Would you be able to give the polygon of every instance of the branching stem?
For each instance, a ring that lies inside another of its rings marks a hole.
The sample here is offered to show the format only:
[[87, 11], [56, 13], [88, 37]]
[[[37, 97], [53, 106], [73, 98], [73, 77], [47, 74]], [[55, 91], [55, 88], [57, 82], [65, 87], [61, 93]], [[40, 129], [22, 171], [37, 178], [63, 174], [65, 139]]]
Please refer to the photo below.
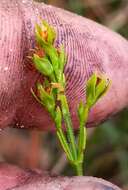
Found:
[[[38, 103], [45, 107], [51, 116], [56, 126], [57, 136], [64, 151], [68, 159], [73, 166], [76, 170], [77, 175], [83, 175], [83, 169], [84, 153], [86, 146], [86, 142], [87, 136], [86, 127], [85, 127], [88, 117], [89, 112], [91, 108], [106, 92], [108, 88], [109, 84], [108, 80], [106, 78], [100, 77], [95, 73], [91, 76], [87, 82], [86, 87], [86, 104], [82, 102], [79, 103], [77, 113], [78, 111], [79, 124], [78, 143], [77, 143], [73, 128], [73, 125], [70, 112], [68, 103], [65, 91], [66, 84], [64, 72], [64, 67], [66, 63], [66, 58], [63, 46], [58, 49], [54, 47], [54, 43], [56, 36], [56, 32], [46, 21], [42, 21], [42, 26], [36, 25], [36, 41], [39, 47], [34, 51], [36, 52], [33, 56], [32, 60], [36, 70], [42, 74], [42, 77], [45, 76], [45, 80], [43, 84], [39, 83], [36, 84], [37, 90], [37, 94], [31, 89], [32, 94]], [[63, 120], [67, 132], [67, 136], [63, 131], [62, 122]], [[40, 53], [41, 49], [44, 53], [41, 57]], [[58, 101], [61, 103], [58, 105]]]

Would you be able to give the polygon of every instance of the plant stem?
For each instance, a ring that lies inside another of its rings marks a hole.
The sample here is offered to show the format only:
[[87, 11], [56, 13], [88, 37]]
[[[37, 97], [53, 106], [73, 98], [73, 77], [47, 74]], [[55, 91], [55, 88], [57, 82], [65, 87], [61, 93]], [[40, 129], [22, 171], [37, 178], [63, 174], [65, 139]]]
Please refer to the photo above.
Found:
[[62, 130], [63, 129], [59, 129], [57, 132], [57, 135], [61, 144], [61, 146], [62, 146], [64, 151], [65, 151], [66, 154], [68, 159], [71, 161], [73, 160], [72, 153], [71, 152], [68, 144], [64, 134]]
[[[65, 78], [64, 71], [64, 67], [67, 61], [65, 54], [64, 47], [57, 48], [53, 45], [56, 37], [56, 32], [46, 21], [42, 21], [41, 26], [37, 24], [36, 27], [36, 40], [38, 47], [33, 55], [33, 60], [35, 68], [43, 75], [46, 77], [44, 81], [43, 86], [39, 81], [37, 84], [37, 94], [31, 89], [32, 94], [37, 101], [47, 109], [54, 121], [56, 125], [57, 133], [58, 138], [66, 155], [70, 162], [72, 166], [74, 166], [78, 175], [81, 176], [83, 175], [83, 169], [84, 151], [86, 146], [86, 142], [87, 132], [85, 127], [88, 117], [89, 112], [91, 108], [106, 92], [109, 86], [110, 82], [106, 79], [98, 76], [94, 73], [87, 82], [86, 87], [86, 104], [82, 101], [80, 102], [77, 110], [79, 119], [79, 123], [78, 144], [76, 141], [70, 112], [65, 90], [66, 83]], [[62, 123], [63, 119], [67, 133], [67, 137], [63, 131]], [[40, 55], [40, 50], [43, 50], [43, 55]]]
[[64, 120], [67, 128], [68, 140], [69, 140], [72, 152], [72, 154], [75, 162], [77, 159], [77, 152], [75, 139], [75, 135], [74, 135], [72, 123], [70, 114], [69, 110], [69, 106], [68, 105], [66, 96], [64, 94], [60, 94], [62, 95], [59, 95], [59, 99], [61, 103], [61, 107], [63, 115]]
[[83, 163], [78, 163], [80, 164], [75, 165], [76, 169], [76, 172], [78, 176], [83, 176]]

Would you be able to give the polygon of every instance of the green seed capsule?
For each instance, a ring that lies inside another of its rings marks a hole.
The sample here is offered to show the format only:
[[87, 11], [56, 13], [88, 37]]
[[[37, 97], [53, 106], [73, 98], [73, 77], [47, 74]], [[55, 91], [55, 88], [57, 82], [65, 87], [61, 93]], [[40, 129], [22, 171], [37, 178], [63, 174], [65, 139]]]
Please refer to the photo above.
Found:
[[97, 85], [96, 90], [96, 97], [95, 98], [97, 102], [107, 91], [110, 85], [110, 81], [105, 78], [102, 78], [99, 84]]
[[86, 101], [88, 106], [91, 107], [107, 92], [108, 88], [110, 85], [110, 80], [109, 82], [106, 78], [100, 77], [94, 73], [88, 81], [86, 87]]
[[33, 58], [34, 64], [37, 70], [42, 74], [46, 76], [51, 76], [53, 73], [53, 68], [51, 64], [48, 59], [44, 57], [45, 58], [40, 58], [38, 55], [34, 54]]
[[41, 83], [37, 83], [37, 87], [38, 95], [42, 103], [46, 108], [52, 116], [54, 116], [55, 102], [54, 98], [52, 94], [48, 94], [43, 87]]

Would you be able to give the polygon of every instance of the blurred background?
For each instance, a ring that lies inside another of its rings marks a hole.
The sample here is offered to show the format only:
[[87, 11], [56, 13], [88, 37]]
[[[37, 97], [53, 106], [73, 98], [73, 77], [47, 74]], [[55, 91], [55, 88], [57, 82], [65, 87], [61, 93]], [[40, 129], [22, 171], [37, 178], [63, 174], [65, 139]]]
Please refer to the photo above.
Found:
[[[112, 182], [118, 185], [124, 189], [124, 190], [128, 190], [128, 109], [123, 110], [123, 111], [107, 121], [96, 128], [88, 129], [88, 135], [87, 148], [85, 154], [85, 163], [84, 165], [85, 175], [89, 175], [103, 178]], [[55, 135], [50, 133], [35, 131], [30, 131], [14, 129], [6, 129], [0, 136], [0, 161], [5, 161], [9, 163], [13, 163], [25, 168], [39, 168], [50, 171], [54, 175], [68, 175], [70, 176], [75, 174], [70, 167], [66, 160], [65, 156], [61, 150]], [[57, 6], [69, 10], [85, 17], [87, 17], [108, 27], [124, 36], [126, 38], [128, 38], [128, 0], [47, 0], [43, 1], [39, 0], [37, 1], [43, 2]]]

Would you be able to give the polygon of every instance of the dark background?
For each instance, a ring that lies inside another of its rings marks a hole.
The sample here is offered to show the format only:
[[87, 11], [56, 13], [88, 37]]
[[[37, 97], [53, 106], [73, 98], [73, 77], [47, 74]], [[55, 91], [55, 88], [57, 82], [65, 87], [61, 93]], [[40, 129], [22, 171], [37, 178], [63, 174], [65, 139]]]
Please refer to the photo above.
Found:
[[[88, 129], [88, 136], [87, 149], [85, 153], [85, 175], [89, 175], [94, 176], [101, 177], [114, 183], [120, 186], [125, 190], [128, 190], [128, 109], [126, 109], [121, 112], [106, 122], [96, 128]], [[44, 132], [20, 130], [14, 129], [6, 129], [0, 136], [0, 161], [4, 161], [15, 164], [25, 168], [38, 168], [45, 169], [50, 171], [54, 174], [69, 175], [74, 175], [74, 173], [68, 164], [56, 138], [55, 134], [48, 133]], [[48, 0], [43, 2], [64, 8], [71, 11], [89, 18], [105, 25], [113, 30], [115, 30], [126, 38], [128, 38], [128, 0]]]

